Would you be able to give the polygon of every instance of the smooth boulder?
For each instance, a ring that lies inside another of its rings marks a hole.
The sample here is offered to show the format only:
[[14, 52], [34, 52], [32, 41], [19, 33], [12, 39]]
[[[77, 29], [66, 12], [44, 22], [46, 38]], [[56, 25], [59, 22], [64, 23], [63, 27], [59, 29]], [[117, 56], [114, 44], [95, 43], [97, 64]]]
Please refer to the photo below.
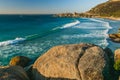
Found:
[[63, 45], [54, 47], [49, 50], [44, 54], [38, 58], [35, 62], [33, 66], [33, 74], [34, 80], [47, 80], [45, 79], [52, 80], [105, 80], [102, 78], [104, 78], [102, 73], [103, 73], [105, 65], [107, 64], [106, 61], [106, 57], [107, 57], [104, 51], [99, 47], [92, 44], [83, 44], [83, 43], [81, 44]]
[[23, 67], [27, 66], [27, 65], [30, 61], [31, 60], [27, 57], [23, 56], [15, 56], [17, 57], [13, 57], [10, 61], [9, 65], [12, 66], [16, 66], [17, 65]]
[[28, 75], [27, 77], [26, 73], [22, 67], [18, 66], [3, 66], [5, 67], [0, 67], [0, 80], [29, 80]]

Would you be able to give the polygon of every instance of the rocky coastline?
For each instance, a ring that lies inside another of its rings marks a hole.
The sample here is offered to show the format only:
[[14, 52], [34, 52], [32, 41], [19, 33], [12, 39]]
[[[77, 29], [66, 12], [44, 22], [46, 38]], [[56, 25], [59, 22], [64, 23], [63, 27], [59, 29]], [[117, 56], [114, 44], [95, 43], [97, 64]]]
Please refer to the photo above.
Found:
[[120, 43], [120, 30], [119, 28], [118, 32], [110, 34], [109, 35], [110, 40], [117, 43]]
[[81, 17], [90, 18], [101, 18], [115, 20], [120, 20], [120, 9], [119, 11], [120, 4], [120, 0], [110, 0], [106, 2], [98, 5], [94, 7], [88, 11], [87, 11], [83, 13], [76, 13], [78, 12], [70, 13], [66, 13], [56, 14], [53, 16], [62, 17], [72, 17], [76, 18], [80, 17], [81, 19]]
[[52, 15], [55, 17], [60, 17], [73, 18], [100, 18], [107, 19], [120, 21], [120, 17], [116, 17], [110, 16], [111, 17], [105, 16], [101, 16], [89, 13], [79, 13], [73, 12], [75, 13], [64, 13]]
[[[11, 59], [11, 60], [8, 66], [1, 66], [0, 69], [0, 80], [118, 80], [119, 74], [119, 72], [115, 70], [120, 68], [117, 66], [116, 66], [118, 61], [120, 60], [120, 50], [115, 51], [115, 56], [113, 54], [110, 49], [106, 48], [107, 49], [102, 49], [102, 48], [98, 46], [93, 44], [82, 43], [80, 44], [73, 44], [56, 46], [52, 48], [45, 53], [41, 56], [32, 64], [28, 65], [30, 61], [30, 59], [26, 57], [22, 56], [17, 56]], [[114, 60], [116, 64], [114, 65]], [[114, 69], [113, 65], [114, 66], [116, 67]], [[115, 61], [114, 59], [115, 58]]]
[[[0, 80], [120, 80], [120, 49], [115, 50], [114, 54], [109, 48], [103, 49], [101, 47], [94, 44], [82, 43], [78, 44], [76, 44], [62, 45], [56, 46], [52, 48], [42, 55], [38, 57], [34, 63], [32, 64], [30, 64], [32, 60], [27, 57], [23, 56], [16, 56], [12, 58], [7, 66], [0, 66]], [[120, 17], [110, 16], [102, 16], [88, 12], [82, 13], [78, 13], [74, 12], [76, 13], [70, 13], [56, 14], [53, 16], [62, 17], [72, 17], [76, 18], [80, 17], [95, 18], [105, 18], [115, 20], [120, 20]], [[109, 34], [109, 38], [113, 41], [116, 42], [120, 42], [120, 33], [112, 33], [114, 34]], [[120, 2], [120, 0], [111, 0], [107, 3], [116, 2], [116, 1]]]

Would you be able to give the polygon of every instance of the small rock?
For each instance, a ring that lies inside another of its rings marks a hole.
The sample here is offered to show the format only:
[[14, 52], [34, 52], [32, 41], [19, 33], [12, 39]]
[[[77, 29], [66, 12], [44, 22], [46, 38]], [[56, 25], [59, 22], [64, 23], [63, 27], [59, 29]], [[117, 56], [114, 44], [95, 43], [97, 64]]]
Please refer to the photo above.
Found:
[[22, 67], [28, 66], [27, 65], [30, 61], [31, 60], [27, 57], [21, 56], [15, 56], [17, 57], [13, 57], [10, 62], [9, 65], [12, 66], [18, 65]]
[[0, 80], [29, 80], [28, 75], [27, 77], [26, 73], [22, 67], [18, 66], [6, 66], [4, 67], [0, 67]]
[[114, 34], [109, 34], [109, 38], [114, 39], [118, 37]]
[[120, 33], [115, 33], [117, 34], [109, 34], [109, 38], [113, 41], [116, 42], [120, 42]]
[[120, 38], [115, 38], [117, 39], [113, 39], [113, 41], [118, 42], [120, 42]]

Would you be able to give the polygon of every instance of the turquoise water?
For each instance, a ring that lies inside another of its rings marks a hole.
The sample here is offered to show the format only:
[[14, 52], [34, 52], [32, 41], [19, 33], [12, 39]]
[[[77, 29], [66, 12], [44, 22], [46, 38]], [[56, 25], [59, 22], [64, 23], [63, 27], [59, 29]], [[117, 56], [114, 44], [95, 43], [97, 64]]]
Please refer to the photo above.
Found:
[[42, 54], [52, 47], [58, 45], [66, 44], [85, 43], [92, 43], [100, 46], [103, 48], [108, 47], [112, 49], [114, 52], [114, 49], [119, 48], [120, 44], [111, 42], [108, 38], [108, 33], [112, 33], [117, 31], [117, 30], [120, 26], [120, 21], [115, 21], [102, 19], [86, 18], [62, 18], [54, 17], [51, 15], [0, 15], [0, 65], [7, 65], [12, 57], [20, 55], [30, 57], [32, 60], [33, 61]]

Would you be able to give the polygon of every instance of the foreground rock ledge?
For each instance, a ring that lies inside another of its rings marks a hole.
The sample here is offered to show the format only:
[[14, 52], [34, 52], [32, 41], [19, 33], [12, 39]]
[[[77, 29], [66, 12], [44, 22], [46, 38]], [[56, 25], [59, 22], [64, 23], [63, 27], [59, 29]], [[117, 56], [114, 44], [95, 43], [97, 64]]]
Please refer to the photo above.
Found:
[[22, 67], [18, 66], [2, 66], [4, 67], [0, 66], [0, 80], [29, 80], [29, 79], [26, 73]]
[[103, 78], [104, 78], [102, 73], [103, 73], [105, 65], [106, 65], [106, 55], [104, 51], [99, 47], [91, 44], [72, 44], [74, 45], [69, 45], [57, 46], [52, 48], [47, 52], [36, 60], [33, 66], [33, 72], [34, 80], [47, 80], [45, 79], [52, 80], [103, 80]]

